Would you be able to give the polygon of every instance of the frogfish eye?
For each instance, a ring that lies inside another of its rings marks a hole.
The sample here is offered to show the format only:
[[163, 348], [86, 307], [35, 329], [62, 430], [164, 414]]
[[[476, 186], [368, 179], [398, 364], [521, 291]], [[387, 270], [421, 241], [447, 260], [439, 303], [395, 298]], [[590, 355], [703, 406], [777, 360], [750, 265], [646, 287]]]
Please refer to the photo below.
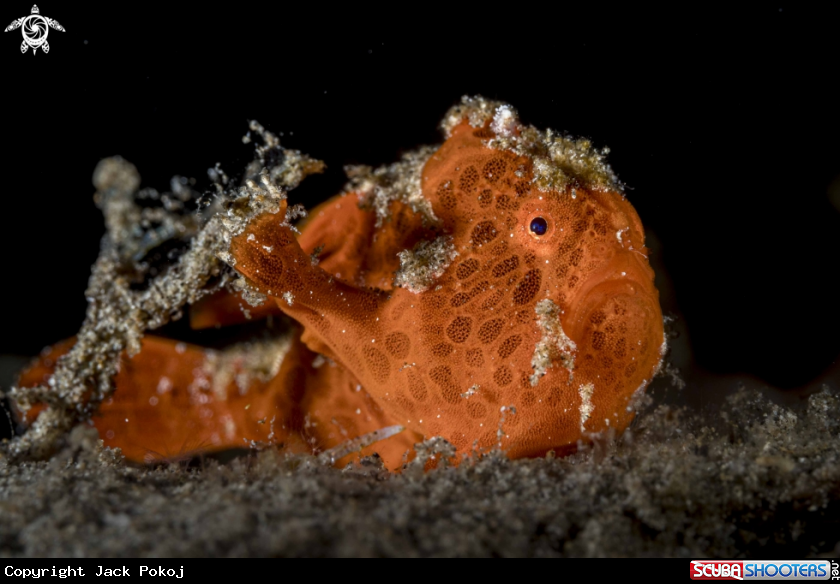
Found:
[[547, 221], [541, 217], [537, 217], [532, 220], [530, 224], [530, 228], [531, 232], [538, 236], [542, 236], [547, 232], [548, 226]]

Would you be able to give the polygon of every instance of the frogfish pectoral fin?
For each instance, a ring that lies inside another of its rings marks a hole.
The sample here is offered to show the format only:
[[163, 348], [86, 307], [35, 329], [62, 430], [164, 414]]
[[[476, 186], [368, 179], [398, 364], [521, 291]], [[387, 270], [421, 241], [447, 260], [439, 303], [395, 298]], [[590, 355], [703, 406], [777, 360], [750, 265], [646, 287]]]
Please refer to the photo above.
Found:
[[302, 324], [305, 329], [304, 342], [314, 351], [324, 354], [349, 367], [348, 348], [356, 345], [374, 329], [389, 297], [380, 290], [359, 288], [336, 278], [313, 263], [309, 255], [304, 252], [288, 225], [281, 224], [277, 215], [265, 214], [254, 219], [242, 233], [231, 239], [230, 253], [235, 259], [235, 269], [248, 279], [257, 291], [273, 298], [282, 311]]

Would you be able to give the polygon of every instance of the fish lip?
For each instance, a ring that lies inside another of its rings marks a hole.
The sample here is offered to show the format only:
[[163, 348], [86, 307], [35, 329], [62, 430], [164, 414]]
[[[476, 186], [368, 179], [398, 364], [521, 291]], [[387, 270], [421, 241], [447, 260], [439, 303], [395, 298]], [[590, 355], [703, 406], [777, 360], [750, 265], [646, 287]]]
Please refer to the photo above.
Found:
[[604, 266], [588, 275], [576, 288], [573, 294], [567, 297], [564, 304], [563, 325], [570, 327], [565, 332], [577, 343], [588, 316], [610, 297], [616, 295], [638, 296], [655, 306], [659, 305], [658, 292], [654, 297], [647, 293], [647, 285], [639, 272], [636, 259], [629, 252], [615, 257]]

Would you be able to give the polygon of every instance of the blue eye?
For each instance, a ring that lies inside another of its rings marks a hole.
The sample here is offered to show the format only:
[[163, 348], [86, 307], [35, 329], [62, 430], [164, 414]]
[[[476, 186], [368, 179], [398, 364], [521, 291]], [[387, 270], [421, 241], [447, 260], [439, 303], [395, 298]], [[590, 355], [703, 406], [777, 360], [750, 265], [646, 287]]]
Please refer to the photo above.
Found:
[[537, 217], [532, 220], [530, 224], [530, 228], [531, 232], [538, 236], [542, 236], [547, 232], [548, 226], [546, 220], [541, 217]]

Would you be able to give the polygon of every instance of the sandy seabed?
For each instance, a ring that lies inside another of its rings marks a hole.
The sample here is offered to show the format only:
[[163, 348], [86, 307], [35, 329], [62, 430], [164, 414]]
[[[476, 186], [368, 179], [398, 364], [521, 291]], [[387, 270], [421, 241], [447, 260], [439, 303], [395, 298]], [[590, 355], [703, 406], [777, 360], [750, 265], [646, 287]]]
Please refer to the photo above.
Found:
[[456, 466], [423, 472], [422, 461], [440, 449], [440, 442], [427, 442], [419, 460], [398, 475], [385, 471], [374, 456], [342, 471], [322, 464], [315, 457], [287, 456], [275, 450], [146, 467], [130, 466], [117, 452], [101, 448], [95, 429], [76, 428], [59, 454], [47, 462], [10, 464], [0, 460], [0, 556], [525, 556], [834, 557], [840, 552], [840, 398], [826, 387], [797, 408], [785, 408], [752, 391], [737, 391], [714, 413], [700, 415], [676, 406], [650, 405], [621, 438], [589, 447], [571, 458], [510, 461], [498, 451], [471, 458]]

